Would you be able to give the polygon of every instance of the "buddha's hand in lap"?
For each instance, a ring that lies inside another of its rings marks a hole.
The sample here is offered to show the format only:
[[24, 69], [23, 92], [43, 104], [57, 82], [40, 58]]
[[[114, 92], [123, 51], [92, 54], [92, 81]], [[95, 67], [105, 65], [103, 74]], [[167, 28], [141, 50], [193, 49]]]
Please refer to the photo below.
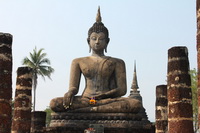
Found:
[[99, 100], [107, 98], [107, 95], [103, 93], [104, 94], [100, 94], [96, 96], [95, 97], [96, 100]]
[[113, 90], [109, 91], [105, 93], [100, 94], [96, 96], [95, 97], [96, 100], [104, 99], [108, 98], [112, 98], [110, 97], [114, 95], [118, 92], [116, 90]]
[[69, 109], [71, 104], [72, 104], [73, 96], [74, 98], [73, 93], [69, 92], [65, 93], [65, 94], [63, 98], [63, 105], [65, 109]]

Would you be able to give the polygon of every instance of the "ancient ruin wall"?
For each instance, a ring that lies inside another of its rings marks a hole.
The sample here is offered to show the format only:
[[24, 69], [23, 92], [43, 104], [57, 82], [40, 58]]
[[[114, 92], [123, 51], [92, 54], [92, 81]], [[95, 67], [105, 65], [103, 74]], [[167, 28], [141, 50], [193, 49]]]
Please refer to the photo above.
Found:
[[167, 85], [168, 97], [168, 129], [169, 133], [193, 133], [193, 122], [192, 115], [193, 117], [192, 107], [192, 103], [191, 84], [191, 80], [189, 72], [189, 70], [188, 51], [186, 47], [174, 47], [168, 50], [168, 76], [167, 81], [168, 81]]
[[11, 131], [11, 114], [12, 110], [11, 106], [12, 100], [12, 35], [10, 34], [4, 33], [0, 33], [0, 133], [10, 133]]
[[31, 133], [42, 132], [44, 127], [46, 126], [46, 112], [44, 111], [35, 111], [31, 113], [32, 117], [31, 115]]
[[167, 97], [167, 85], [158, 85], [160, 86], [156, 86], [156, 133], [166, 133], [167, 131], [168, 119], [167, 114], [168, 116], [167, 109], [168, 102]]
[[17, 71], [17, 75], [16, 90], [15, 95], [14, 110], [14, 114], [12, 124], [12, 133], [28, 133], [30, 132], [31, 124], [31, 103], [32, 96], [31, 92], [32, 88], [32, 69], [28, 67], [19, 67]]
[[197, 22], [197, 37], [196, 35], [197, 42], [197, 46], [196, 44], [197, 50], [197, 59], [198, 71], [197, 69], [198, 73], [198, 103], [199, 109], [198, 113], [199, 112], [198, 116], [199, 126], [200, 128], [200, 0], [197, 0], [196, 3], [196, 8]]

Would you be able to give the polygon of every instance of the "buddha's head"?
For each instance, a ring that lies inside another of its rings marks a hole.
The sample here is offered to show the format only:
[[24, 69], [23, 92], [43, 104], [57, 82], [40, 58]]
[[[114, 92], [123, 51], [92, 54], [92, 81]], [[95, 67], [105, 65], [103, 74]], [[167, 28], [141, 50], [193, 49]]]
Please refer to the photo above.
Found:
[[100, 37], [100, 39], [105, 39], [105, 43], [106, 43], [104, 50], [105, 48], [105, 52], [107, 52], [107, 44], [108, 44], [110, 40], [109, 38], [109, 34], [108, 30], [101, 21], [100, 7], [99, 9], [98, 7], [98, 12], [97, 14], [96, 21], [93, 25], [89, 30], [88, 32], [88, 36], [87, 40], [90, 48], [91, 48], [90, 43], [90, 41], [93, 35], [101, 36]]

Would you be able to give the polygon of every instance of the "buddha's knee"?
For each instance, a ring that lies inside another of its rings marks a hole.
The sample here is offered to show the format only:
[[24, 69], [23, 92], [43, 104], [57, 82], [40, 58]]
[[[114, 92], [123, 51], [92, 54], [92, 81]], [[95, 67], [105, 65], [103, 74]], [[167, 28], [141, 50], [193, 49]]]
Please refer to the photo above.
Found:
[[61, 97], [57, 98], [55, 98], [50, 101], [50, 107], [53, 111], [58, 112], [64, 111], [65, 110], [63, 106], [63, 98]]
[[142, 108], [142, 104], [139, 100], [133, 99], [128, 99], [130, 98], [127, 99], [129, 104], [128, 106], [130, 107], [130, 112], [138, 113], [141, 109]]

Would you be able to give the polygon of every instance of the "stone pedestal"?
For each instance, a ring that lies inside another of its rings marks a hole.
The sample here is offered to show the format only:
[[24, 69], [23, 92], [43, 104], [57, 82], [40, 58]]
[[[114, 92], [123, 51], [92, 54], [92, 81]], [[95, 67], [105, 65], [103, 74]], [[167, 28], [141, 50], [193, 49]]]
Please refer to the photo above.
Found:
[[152, 126], [152, 124], [148, 121], [142, 121], [142, 120], [141, 116], [135, 114], [129, 113], [52, 113], [52, 121], [51, 119], [50, 127], [46, 129], [46, 133], [66, 133], [64, 132], [71, 133], [83, 133], [85, 129], [89, 128], [90, 123], [91, 124], [102, 124], [104, 127], [104, 132], [107, 133], [150, 133]]

